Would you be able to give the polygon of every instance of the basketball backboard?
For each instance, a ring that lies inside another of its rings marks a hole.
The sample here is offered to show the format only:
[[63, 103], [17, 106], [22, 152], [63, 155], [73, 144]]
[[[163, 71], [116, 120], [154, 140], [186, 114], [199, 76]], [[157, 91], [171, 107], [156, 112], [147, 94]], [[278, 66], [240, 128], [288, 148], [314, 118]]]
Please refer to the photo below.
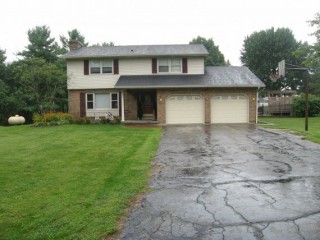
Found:
[[283, 60], [279, 62], [278, 65], [278, 73], [279, 77], [285, 77], [285, 60]]

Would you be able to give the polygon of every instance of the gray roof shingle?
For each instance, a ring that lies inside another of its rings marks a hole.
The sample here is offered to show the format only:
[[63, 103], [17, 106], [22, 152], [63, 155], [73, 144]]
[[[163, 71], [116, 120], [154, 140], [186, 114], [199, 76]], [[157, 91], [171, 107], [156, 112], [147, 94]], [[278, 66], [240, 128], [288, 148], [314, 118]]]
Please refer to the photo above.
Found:
[[201, 44], [183, 44], [179, 45], [147, 45], [125, 46], [118, 46], [96, 47], [83, 47], [76, 50], [72, 50], [60, 57], [67, 59], [92, 58], [111, 57], [129, 57], [133, 56], [135, 57], [158, 56], [204, 56], [208, 55], [207, 49]]
[[159, 75], [161, 74], [153, 75], [141, 75], [121, 76], [114, 87], [119, 88], [126, 89], [151, 88], [187, 88], [194, 87], [192, 88], [209, 87], [263, 87], [265, 86], [262, 81], [253, 74], [248, 68], [243, 66], [239, 67], [233, 66], [209, 66], [205, 68], [205, 74], [201, 75]]

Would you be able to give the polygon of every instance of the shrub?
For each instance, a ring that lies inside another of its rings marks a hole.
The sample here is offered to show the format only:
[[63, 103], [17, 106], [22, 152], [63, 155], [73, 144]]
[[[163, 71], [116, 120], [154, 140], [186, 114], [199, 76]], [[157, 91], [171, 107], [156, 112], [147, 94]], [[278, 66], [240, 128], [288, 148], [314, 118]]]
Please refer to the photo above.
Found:
[[84, 123], [86, 124], [90, 124], [91, 123], [91, 119], [87, 117], [85, 118], [84, 119]]
[[119, 117], [114, 117], [114, 121], [116, 124], [120, 124], [121, 122], [121, 118]]
[[[300, 95], [294, 98], [293, 101], [292, 107], [294, 116], [300, 117], [304, 117], [305, 115], [305, 96], [304, 94], [300, 94]], [[320, 97], [315, 96], [310, 94], [308, 98], [308, 104], [309, 106], [308, 113], [310, 117], [317, 116], [319, 113], [320, 115]]]
[[100, 120], [101, 125], [102, 124], [106, 124], [110, 123], [110, 119], [108, 118], [102, 117]]
[[34, 123], [34, 126], [53, 126], [67, 124], [71, 122], [72, 117], [70, 114], [61, 112], [56, 112], [58, 113], [50, 113], [40, 114], [36, 113], [34, 114], [32, 119]]
[[89, 124], [91, 123], [91, 119], [86, 117], [87, 118], [72, 118], [71, 122], [69, 123], [76, 124]]

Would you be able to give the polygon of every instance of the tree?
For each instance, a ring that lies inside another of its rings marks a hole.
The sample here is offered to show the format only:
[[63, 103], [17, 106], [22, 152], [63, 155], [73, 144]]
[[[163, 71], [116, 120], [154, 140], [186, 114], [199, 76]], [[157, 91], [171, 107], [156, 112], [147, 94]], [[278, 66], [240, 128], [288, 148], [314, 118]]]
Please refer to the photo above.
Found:
[[85, 37], [82, 35], [81, 34], [77, 29], [72, 29], [74, 30], [68, 31], [68, 37], [66, 37], [62, 35], [60, 35], [60, 40], [62, 44], [64, 51], [65, 54], [68, 51], [69, 47], [69, 42], [72, 40], [76, 40], [83, 44], [83, 46], [88, 46], [89, 44], [89, 43], [85, 41]]
[[9, 94], [9, 88], [5, 82], [5, 80], [4, 82], [6, 68], [5, 63], [6, 58], [5, 54], [5, 50], [0, 49], [0, 123], [5, 122], [3, 121], [7, 118], [6, 114], [7, 110], [7, 98]]
[[315, 33], [311, 33], [316, 37], [316, 43], [312, 45], [310, 45], [307, 43], [302, 44], [294, 53], [296, 57], [300, 58], [303, 66], [308, 67], [315, 70], [315, 74], [310, 76], [309, 88], [309, 92], [316, 95], [320, 96], [320, 12], [319, 12], [315, 15], [315, 19], [311, 21], [309, 21], [310, 25], [311, 26], [316, 27]]
[[0, 124], [6, 124], [9, 117], [16, 114], [22, 114], [22, 105], [20, 100], [21, 92], [17, 86], [18, 84], [13, 77], [17, 72], [11, 67], [15, 64], [13, 63], [6, 65], [5, 62], [6, 58], [5, 51], [0, 49]]
[[200, 36], [197, 36], [199, 37], [193, 39], [190, 43], [191, 44], [202, 44], [205, 46], [209, 53], [205, 60], [205, 65], [208, 66], [219, 66], [226, 65], [225, 59], [223, 54], [220, 52], [219, 48], [220, 47], [215, 45], [213, 40], [212, 39], [206, 39]]
[[3, 79], [4, 79], [5, 75], [5, 71], [6, 67], [5, 65], [6, 55], [5, 57], [6, 51], [1, 49], [0, 50], [0, 80]]
[[294, 51], [297, 50], [301, 43], [297, 42], [291, 30], [287, 28], [280, 28], [276, 30], [273, 28], [265, 30], [259, 32], [255, 32], [245, 38], [240, 57], [242, 64], [250, 68], [251, 71], [266, 84], [266, 90], [279, 90], [283, 88], [289, 88], [293, 90], [299, 89], [301, 82], [301, 72], [290, 72], [286, 77], [286, 79], [281, 79], [281, 81], [273, 82], [270, 80], [271, 69], [277, 68], [278, 62], [284, 59], [288, 62], [299, 65], [302, 62], [293, 55]]
[[115, 45], [111, 40], [108, 44], [108, 42], [104, 42], [101, 44], [99, 43], [91, 45], [93, 46], [97, 46], [100, 47], [98, 46], [106, 47], [111, 46], [115, 46]]
[[305, 62], [304, 63], [308, 66], [315, 69], [316, 73], [315, 74], [312, 78], [310, 82], [310, 92], [311, 92], [320, 96], [320, 12], [316, 13], [315, 18], [315, 19], [311, 21], [310, 20], [310, 25], [316, 27], [315, 33], [311, 34], [315, 36], [317, 40], [315, 44], [314, 45], [310, 47], [310, 53]]
[[28, 30], [28, 39], [30, 43], [28, 45], [25, 50], [17, 54], [30, 59], [32, 57], [38, 58], [42, 58], [46, 60], [48, 62], [52, 62], [56, 61], [58, 57], [57, 57], [61, 52], [61, 50], [58, 45], [55, 41], [55, 38], [51, 38], [50, 34], [51, 34], [49, 27], [45, 26], [36, 26], [36, 27], [30, 30]]
[[19, 76], [19, 85], [20, 89], [24, 96], [22, 97], [24, 104], [23, 110], [32, 113], [38, 112], [41, 113], [45, 112], [49, 110], [57, 110], [61, 111], [65, 110], [65, 106], [67, 101], [66, 90], [66, 75], [64, 70], [60, 68], [54, 63], [47, 63], [44, 59], [38, 58], [29, 58], [20, 61], [17, 65], [15, 69]]
[[317, 38], [317, 42], [319, 45], [320, 41], [320, 12], [319, 12], [315, 14], [315, 19], [310, 21], [309, 22], [311, 26], [316, 26], [316, 29], [314, 33], [311, 34], [313, 35]]

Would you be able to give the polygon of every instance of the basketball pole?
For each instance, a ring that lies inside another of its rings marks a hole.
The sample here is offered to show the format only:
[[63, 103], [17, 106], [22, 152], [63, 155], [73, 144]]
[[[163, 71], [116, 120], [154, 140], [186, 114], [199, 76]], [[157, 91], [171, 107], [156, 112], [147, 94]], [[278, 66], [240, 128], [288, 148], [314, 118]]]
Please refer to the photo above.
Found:
[[[310, 69], [305, 67], [299, 66], [292, 64], [286, 63], [285, 60], [282, 60], [282, 61], [278, 63], [278, 69], [280, 77], [284, 77], [285, 75], [285, 71], [288, 70], [292, 70], [305, 71], [304, 87], [306, 88], [304, 89], [305, 95], [305, 131], [308, 131], [308, 124], [309, 106], [308, 100], [309, 90], [309, 78], [310, 72], [309, 74]], [[286, 65], [290, 66], [292, 67], [286, 67]]]
[[308, 98], [309, 92], [308, 87], [309, 89], [309, 75], [308, 71], [306, 71], [305, 76], [305, 131], [308, 131], [308, 121], [309, 109], [308, 111], [309, 107]]

